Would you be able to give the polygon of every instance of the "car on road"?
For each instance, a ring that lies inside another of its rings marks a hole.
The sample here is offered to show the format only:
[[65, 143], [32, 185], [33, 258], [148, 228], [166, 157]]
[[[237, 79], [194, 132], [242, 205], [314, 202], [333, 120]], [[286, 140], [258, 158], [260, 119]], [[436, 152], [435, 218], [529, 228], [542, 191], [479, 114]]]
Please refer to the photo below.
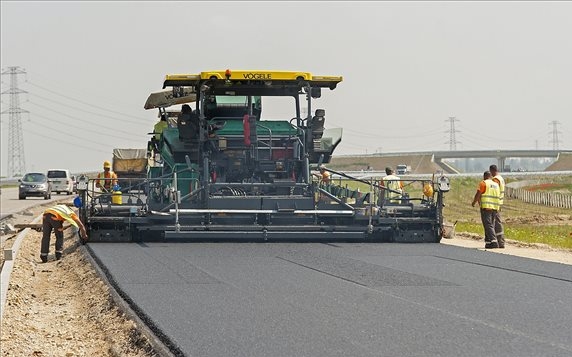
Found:
[[72, 177], [69, 170], [65, 169], [52, 169], [48, 171], [47, 177], [51, 180], [53, 185], [52, 190], [56, 192], [56, 194], [60, 194], [60, 192], [64, 192], [68, 195], [74, 194], [74, 185]]
[[398, 175], [402, 175], [407, 173], [408, 171], [407, 165], [403, 164], [400, 164], [396, 166], [396, 170]]
[[51, 198], [52, 186], [52, 182], [48, 178], [46, 174], [42, 173], [33, 172], [31, 173], [27, 173], [19, 180], [19, 194], [18, 196], [20, 200], [25, 199], [28, 197], [42, 197], [47, 200]]

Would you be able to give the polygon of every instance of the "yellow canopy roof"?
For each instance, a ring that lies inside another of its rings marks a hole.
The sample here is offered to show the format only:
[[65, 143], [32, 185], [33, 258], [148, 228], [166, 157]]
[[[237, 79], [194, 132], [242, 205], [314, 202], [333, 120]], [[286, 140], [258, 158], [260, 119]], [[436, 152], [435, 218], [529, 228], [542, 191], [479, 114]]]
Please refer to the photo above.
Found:
[[310, 81], [311, 85], [315, 87], [327, 87], [334, 89], [338, 83], [343, 80], [342, 76], [316, 76], [308, 72], [288, 71], [250, 70], [216, 70], [202, 72], [198, 74], [174, 74], [166, 75], [163, 88], [170, 86], [174, 87], [183, 86], [196, 86], [202, 81], [213, 80], [225, 80], [233, 82], [244, 81], [263, 81], [271, 83], [276, 81], [284, 83], [298, 84], [300, 80], [306, 81]]

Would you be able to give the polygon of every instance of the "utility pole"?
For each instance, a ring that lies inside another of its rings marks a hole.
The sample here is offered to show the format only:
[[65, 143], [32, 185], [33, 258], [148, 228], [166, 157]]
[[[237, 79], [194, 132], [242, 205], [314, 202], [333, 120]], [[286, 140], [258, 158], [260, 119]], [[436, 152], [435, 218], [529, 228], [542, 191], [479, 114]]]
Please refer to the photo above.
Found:
[[452, 151], [456, 151], [457, 149], [457, 143], [461, 143], [456, 140], [456, 136], [455, 121], [460, 121], [454, 117], [449, 117], [449, 119], [444, 121], [451, 123], [450, 124], [449, 135], [449, 150]]
[[8, 149], [8, 162], [7, 173], [8, 177], [13, 177], [22, 175], [26, 172], [25, 165], [24, 144], [22, 127], [20, 114], [29, 112], [20, 108], [19, 99], [19, 93], [28, 93], [18, 88], [18, 79], [17, 75], [27, 73], [19, 67], [8, 67], [8, 69], [3, 71], [1, 75], [10, 75], [10, 88], [2, 93], [10, 95], [10, 104], [8, 110], [1, 111], [1, 114], [9, 114]]
[[551, 124], [553, 128], [551, 132], [552, 134], [552, 140], [549, 141], [553, 144], [553, 150], [559, 150], [559, 143], [558, 134], [560, 133], [557, 129], [557, 125], [561, 124], [557, 121], [553, 121], [549, 123], [550, 126]]

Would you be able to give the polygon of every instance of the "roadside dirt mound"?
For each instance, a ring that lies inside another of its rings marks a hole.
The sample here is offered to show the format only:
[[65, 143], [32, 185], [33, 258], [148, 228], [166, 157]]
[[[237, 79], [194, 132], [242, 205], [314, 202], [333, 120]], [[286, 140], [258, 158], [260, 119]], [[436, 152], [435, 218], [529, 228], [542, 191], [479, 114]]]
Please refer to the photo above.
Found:
[[561, 153], [556, 161], [545, 169], [545, 171], [567, 171], [572, 170], [572, 153]]
[[553, 225], [566, 224], [570, 224], [572, 221], [572, 215], [567, 215], [562, 214], [558, 215], [535, 215], [524, 217], [509, 217], [505, 218], [505, 223], [530, 224], [549, 224]]
[[411, 173], [422, 174], [430, 174], [442, 169], [438, 165], [431, 161], [432, 157], [431, 155], [410, 155], [388, 156], [377, 156], [369, 155], [359, 156], [334, 156], [328, 166], [335, 170], [348, 171], [352, 171], [367, 170], [369, 166], [373, 170], [378, 171], [382, 171], [388, 166], [394, 169], [399, 164], [404, 164], [411, 167]]

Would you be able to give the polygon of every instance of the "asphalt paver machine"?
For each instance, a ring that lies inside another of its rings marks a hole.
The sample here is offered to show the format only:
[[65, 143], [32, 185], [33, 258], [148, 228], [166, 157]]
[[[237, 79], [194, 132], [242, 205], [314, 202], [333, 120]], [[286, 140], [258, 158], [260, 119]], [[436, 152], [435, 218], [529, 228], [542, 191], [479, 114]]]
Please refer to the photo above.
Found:
[[[94, 187], [94, 181], [83, 176], [78, 184], [81, 201], [80, 214], [88, 229], [89, 242], [162, 241], [340, 241], [378, 242], [440, 242], [443, 223], [442, 210], [444, 193], [449, 190], [449, 180], [443, 176], [429, 179], [405, 181], [405, 190], [395, 190], [381, 184], [378, 178], [358, 178], [327, 168], [334, 151], [342, 139], [342, 128], [328, 128], [325, 109], [317, 107], [326, 91], [334, 91], [343, 78], [339, 76], [317, 76], [307, 72], [222, 70], [202, 72], [198, 74], [167, 75], [163, 84], [163, 91], [151, 94], [145, 106], [169, 117], [169, 125], [161, 134], [159, 140], [152, 139], [148, 146], [148, 176], [136, 184], [140, 190], [124, 189], [120, 192], [98, 192]], [[316, 176], [314, 171], [323, 164], [331, 174], [327, 183]], [[184, 104], [179, 113], [168, 112], [172, 104]], [[359, 123], [359, 116], [347, 121], [350, 126]]]

